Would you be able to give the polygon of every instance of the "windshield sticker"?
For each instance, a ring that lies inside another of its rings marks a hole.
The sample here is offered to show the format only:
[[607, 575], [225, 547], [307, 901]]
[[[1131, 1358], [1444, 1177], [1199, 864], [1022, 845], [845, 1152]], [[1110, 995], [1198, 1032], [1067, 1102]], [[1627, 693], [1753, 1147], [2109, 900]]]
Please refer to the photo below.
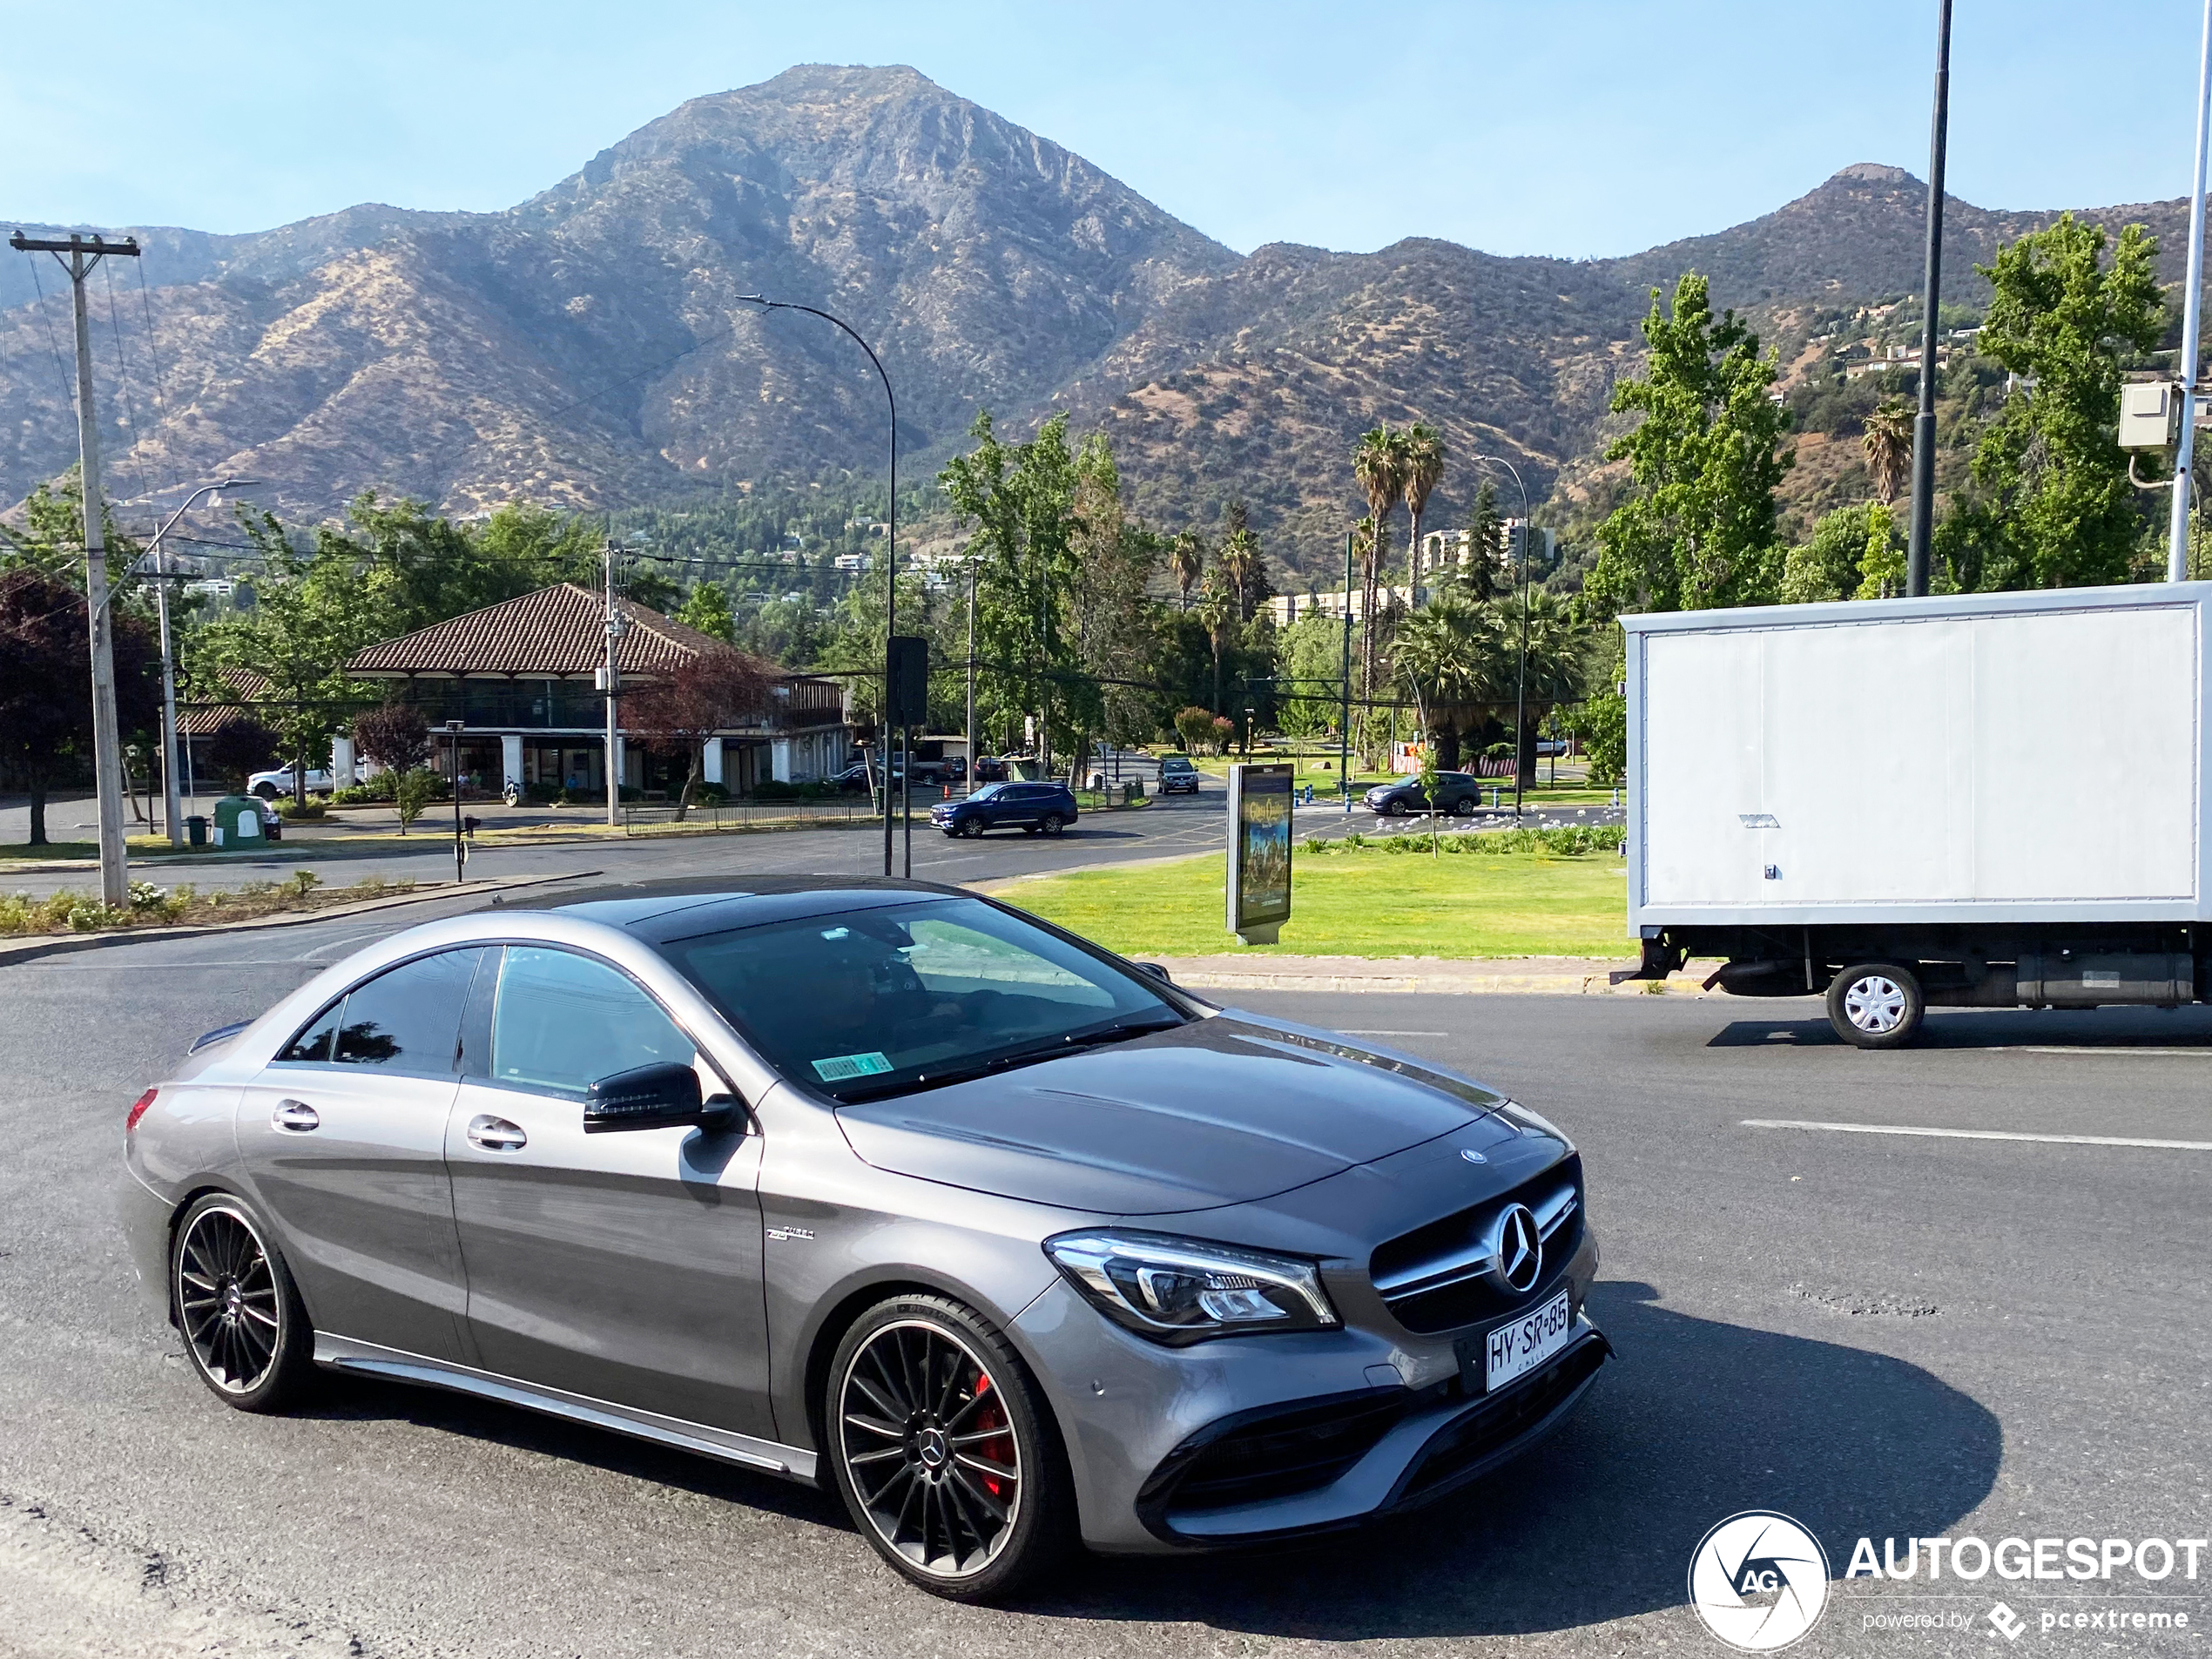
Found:
[[819, 1079], [825, 1082], [837, 1082], [889, 1072], [894, 1069], [882, 1052], [870, 1052], [815, 1060], [811, 1062]]

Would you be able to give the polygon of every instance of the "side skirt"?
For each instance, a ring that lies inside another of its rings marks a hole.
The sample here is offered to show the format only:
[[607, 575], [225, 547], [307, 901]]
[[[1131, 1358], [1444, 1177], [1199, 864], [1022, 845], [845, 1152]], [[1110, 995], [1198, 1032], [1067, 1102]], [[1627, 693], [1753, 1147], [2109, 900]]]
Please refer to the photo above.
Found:
[[672, 1447], [734, 1465], [765, 1472], [806, 1484], [817, 1484], [817, 1455], [814, 1452], [547, 1387], [359, 1340], [317, 1332], [314, 1356], [316, 1364], [332, 1369], [443, 1388], [494, 1400]]

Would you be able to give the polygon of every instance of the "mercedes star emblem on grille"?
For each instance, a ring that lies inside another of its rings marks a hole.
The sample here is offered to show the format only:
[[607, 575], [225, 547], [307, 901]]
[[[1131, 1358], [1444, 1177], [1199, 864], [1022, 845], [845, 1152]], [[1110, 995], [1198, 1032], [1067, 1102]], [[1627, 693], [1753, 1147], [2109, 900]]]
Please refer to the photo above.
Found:
[[1526, 1205], [1516, 1203], [1505, 1207], [1493, 1224], [1491, 1275], [1498, 1285], [1513, 1294], [1523, 1294], [1534, 1287], [1540, 1275], [1541, 1262], [1541, 1240], [1534, 1215]]

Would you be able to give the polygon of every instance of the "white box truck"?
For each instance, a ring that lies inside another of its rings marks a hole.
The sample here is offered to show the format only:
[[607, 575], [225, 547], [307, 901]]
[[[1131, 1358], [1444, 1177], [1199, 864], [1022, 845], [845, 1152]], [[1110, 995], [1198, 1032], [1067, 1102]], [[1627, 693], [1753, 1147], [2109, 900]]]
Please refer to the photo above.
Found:
[[1838, 1035], [1860, 1047], [1895, 1048], [1912, 1040], [1926, 1005], [2079, 1008], [2124, 1002], [2171, 1007], [2199, 999], [2212, 949], [2212, 880], [2205, 836], [2209, 582], [1627, 616], [1629, 922], [1642, 961], [1615, 978], [1664, 978], [1692, 957], [1724, 959], [1708, 985], [1753, 997], [1824, 994]]

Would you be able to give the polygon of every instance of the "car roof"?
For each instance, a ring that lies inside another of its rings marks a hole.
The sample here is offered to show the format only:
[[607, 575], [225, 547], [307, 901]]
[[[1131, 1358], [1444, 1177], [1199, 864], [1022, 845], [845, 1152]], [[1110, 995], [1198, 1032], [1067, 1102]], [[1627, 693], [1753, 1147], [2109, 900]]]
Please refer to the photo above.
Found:
[[948, 897], [973, 897], [961, 889], [928, 882], [836, 875], [790, 874], [749, 877], [739, 882], [681, 879], [609, 884], [506, 900], [502, 910], [538, 910], [623, 928], [654, 943], [812, 915], [883, 907]]

